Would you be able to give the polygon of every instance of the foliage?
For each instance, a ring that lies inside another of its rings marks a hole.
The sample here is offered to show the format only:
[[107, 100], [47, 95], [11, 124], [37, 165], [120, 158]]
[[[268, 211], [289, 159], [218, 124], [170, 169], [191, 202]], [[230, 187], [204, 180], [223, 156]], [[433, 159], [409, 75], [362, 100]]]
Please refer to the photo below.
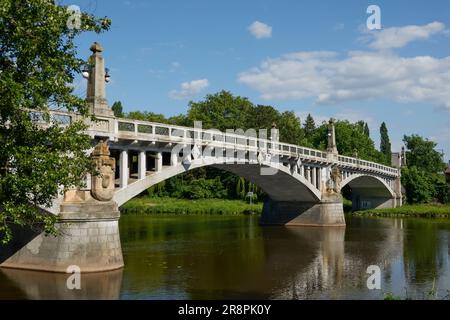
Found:
[[151, 112], [145, 111], [133, 111], [126, 114], [125, 113], [125, 117], [130, 119], [137, 120], [153, 122], [169, 124], [176, 125], [188, 125], [186, 117], [183, 115], [176, 116], [168, 118], [166, 118], [163, 114], [159, 114]]
[[184, 185], [181, 191], [181, 197], [185, 199], [212, 199], [210, 198], [222, 199], [227, 197], [227, 190], [223, 186], [221, 181], [219, 177], [214, 178], [216, 179], [211, 179], [207, 180], [203, 178], [198, 179], [193, 181], [188, 186]]
[[241, 200], [208, 199], [192, 200], [168, 198], [155, 198], [139, 197], [131, 200], [121, 207], [121, 213], [126, 214], [211, 214], [230, 215], [256, 213], [258, 214], [262, 212], [262, 203], [257, 203], [249, 204]]
[[434, 142], [419, 136], [420, 135], [415, 135], [407, 136], [405, 135], [403, 140], [405, 144], [407, 149], [406, 156], [407, 165], [416, 167], [420, 170], [422, 170], [428, 173], [442, 173], [445, 167], [445, 165], [442, 158], [442, 154], [435, 150], [437, 144]]
[[437, 181], [435, 185], [435, 196], [437, 200], [441, 203], [446, 204], [450, 204], [450, 183], [446, 183], [443, 181]]
[[[81, 16], [81, 29], [70, 29], [67, 24], [71, 14], [66, 8], [47, 0], [0, 0], [0, 191], [0, 241], [6, 244], [11, 238], [11, 225], [42, 228], [48, 233], [56, 233], [54, 226], [55, 218], [38, 210], [36, 206], [49, 207], [60, 191], [59, 186], [64, 186], [65, 189], [82, 185], [83, 177], [90, 168], [91, 161], [85, 156], [85, 150], [90, 148], [89, 137], [80, 133], [85, 128], [82, 123], [74, 122], [64, 128], [48, 117], [47, 110], [55, 107], [87, 115], [88, 109], [84, 100], [74, 95], [72, 84], [76, 73], [80, 73], [85, 62], [77, 57], [74, 41], [79, 34], [86, 31], [100, 32], [109, 28], [110, 23], [109, 19], [99, 19], [84, 12]], [[51, 123], [47, 128], [37, 127], [28, 110], [44, 112], [43, 118]]]
[[380, 145], [380, 151], [384, 156], [384, 163], [388, 165], [392, 164], [391, 163], [391, 159], [392, 155], [391, 150], [391, 145], [386, 124], [383, 122], [380, 127], [380, 138], [381, 136]]
[[239, 128], [243, 129], [247, 129], [248, 116], [254, 105], [246, 98], [233, 96], [230, 92], [222, 91], [214, 95], [208, 94], [204, 101], [194, 102], [189, 102], [188, 118], [192, 121], [202, 121], [202, 127], [208, 129], [212, 128], [224, 131], [227, 129], [235, 129]]
[[449, 187], [445, 183], [445, 179], [442, 174], [445, 167], [441, 153], [435, 150], [436, 143], [417, 135], [405, 136], [403, 140], [407, 149], [406, 156], [407, 168], [403, 168], [402, 173], [402, 183], [406, 190], [406, 195], [408, 203], [421, 203], [433, 201], [438, 201], [442, 203], [448, 203], [450, 195]]
[[121, 101], [118, 101], [114, 102], [111, 108], [114, 113], [115, 116], [120, 118], [124, 116], [123, 111], [123, 107]]
[[228, 129], [240, 129], [245, 130], [254, 128], [257, 132], [261, 129], [266, 129], [268, 134], [274, 125], [279, 129], [280, 141], [297, 144], [302, 144], [304, 137], [303, 129], [301, 127], [300, 120], [293, 111], [288, 111], [281, 113], [271, 106], [255, 105], [246, 98], [238, 96], [233, 96], [229, 91], [222, 91], [215, 94], [211, 94], [206, 96], [205, 100], [198, 102], [190, 102], [187, 118], [192, 125], [194, 121], [202, 121], [203, 128], [212, 128], [224, 131]]
[[305, 121], [303, 126], [305, 138], [308, 140], [312, 138], [314, 134], [316, 129], [316, 125], [314, 120], [310, 113], [308, 114]]
[[368, 125], [368, 123], [364, 121], [360, 120], [361, 121], [356, 122], [356, 124], [361, 132], [362, 132], [368, 137], [370, 137], [370, 131]]
[[402, 170], [402, 184], [406, 191], [406, 198], [408, 203], [425, 203], [429, 202], [432, 198], [434, 192], [432, 183], [430, 179], [428, 174], [421, 170], [416, 167], [403, 167]]
[[436, 218], [450, 218], [450, 205], [441, 205], [437, 204], [433, 205], [427, 204], [416, 204], [414, 205], [405, 205], [401, 207], [394, 208], [372, 209], [361, 211], [353, 212], [352, 215], [359, 216], [368, 216], [391, 217], [413, 217]]

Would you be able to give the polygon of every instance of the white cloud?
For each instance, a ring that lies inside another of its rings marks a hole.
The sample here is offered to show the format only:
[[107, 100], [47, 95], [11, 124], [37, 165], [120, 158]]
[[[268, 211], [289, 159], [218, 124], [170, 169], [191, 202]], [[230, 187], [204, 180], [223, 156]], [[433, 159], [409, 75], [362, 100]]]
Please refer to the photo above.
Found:
[[193, 80], [189, 82], [182, 82], [180, 90], [173, 90], [169, 92], [169, 96], [170, 98], [179, 100], [189, 98], [197, 94], [209, 86], [209, 82], [208, 79], [201, 79], [197, 80]]
[[169, 72], [173, 72], [172, 73], [177, 71], [181, 66], [181, 64], [179, 62], [175, 61], [173, 62], [172, 62], [170, 66], [171, 66]]
[[385, 49], [401, 48], [414, 41], [419, 40], [425, 40], [436, 34], [445, 32], [445, 25], [440, 22], [433, 22], [426, 25], [412, 25], [400, 27], [393, 27], [384, 29], [380, 31], [370, 31], [366, 32], [366, 35], [373, 40], [369, 45], [371, 48], [380, 50]]
[[239, 74], [238, 81], [260, 92], [262, 99], [300, 99], [310, 97], [316, 98], [316, 102], [320, 104], [332, 104], [345, 101], [375, 98], [389, 98], [401, 102], [421, 102], [433, 104], [444, 108], [450, 112], [450, 57], [438, 58], [427, 56], [421, 56], [405, 58], [392, 53], [382, 52], [349, 52], [344, 58], [334, 52], [321, 51], [317, 52], [298, 52], [285, 55], [278, 58], [264, 60], [260, 66]]
[[266, 38], [270, 38], [272, 35], [272, 27], [268, 25], [258, 21], [254, 21], [248, 28], [249, 32], [255, 37], [258, 39]]
[[333, 28], [334, 31], [341, 31], [345, 29], [345, 24], [343, 23], [340, 23], [336, 24]]

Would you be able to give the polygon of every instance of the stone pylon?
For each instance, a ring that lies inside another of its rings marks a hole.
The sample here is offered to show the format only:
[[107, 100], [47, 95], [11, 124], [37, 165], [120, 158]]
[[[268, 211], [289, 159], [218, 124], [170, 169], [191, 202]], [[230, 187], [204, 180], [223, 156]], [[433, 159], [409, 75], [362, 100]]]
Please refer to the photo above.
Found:
[[[109, 149], [106, 142], [101, 141], [94, 149], [92, 157], [96, 165], [96, 172], [92, 178], [91, 190], [82, 191], [78, 190], [67, 191], [60, 207], [60, 212], [56, 226], [58, 236], [48, 236], [43, 233], [29, 237], [28, 242], [24, 241], [25, 245], [9, 248], [11, 256], [2, 263], [0, 267], [58, 272], [67, 272], [68, 268], [72, 266], [78, 267], [81, 272], [96, 272], [114, 270], [124, 266], [122, 254], [118, 223], [120, 216], [117, 204], [113, 201], [114, 191], [114, 180], [115, 160], [109, 157]], [[21, 234], [16, 237], [22, 239], [28, 238], [25, 234]]]
[[106, 78], [107, 76], [105, 67], [105, 63], [102, 52], [103, 52], [103, 47], [96, 41], [90, 48], [92, 54], [88, 61], [88, 72], [87, 95], [86, 100], [89, 106], [91, 114], [101, 116], [109, 116], [113, 117], [114, 115], [113, 111], [109, 108], [106, 96]]

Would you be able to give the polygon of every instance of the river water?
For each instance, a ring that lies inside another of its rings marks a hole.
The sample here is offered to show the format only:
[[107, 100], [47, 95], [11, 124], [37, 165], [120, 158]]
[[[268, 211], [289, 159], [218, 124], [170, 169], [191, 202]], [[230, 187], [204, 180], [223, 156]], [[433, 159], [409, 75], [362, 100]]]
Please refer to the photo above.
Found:
[[[81, 275], [81, 290], [68, 290], [66, 284], [68, 275], [5, 269], [0, 269], [0, 299], [250, 299], [383, 299], [389, 295], [401, 298], [420, 299], [449, 299], [450, 289], [450, 221], [417, 219], [347, 218], [347, 228], [261, 227], [256, 216], [144, 216], [128, 215], [121, 218], [120, 227], [125, 269], [112, 272]], [[378, 266], [380, 270], [380, 289], [368, 289], [367, 282], [369, 276], [366, 269], [372, 265]]]

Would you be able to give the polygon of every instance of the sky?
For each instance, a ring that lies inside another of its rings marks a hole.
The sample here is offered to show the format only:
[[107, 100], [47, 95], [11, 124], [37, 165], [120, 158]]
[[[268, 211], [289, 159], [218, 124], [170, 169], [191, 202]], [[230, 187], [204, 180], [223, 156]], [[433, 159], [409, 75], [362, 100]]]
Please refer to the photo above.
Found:
[[[393, 151], [400, 151], [403, 135], [418, 134], [438, 143], [437, 149], [444, 152], [446, 161], [450, 160], [450, 0], [409, 1], [375, 1], [349, 0], [345, 1], [231, 0], [66, 0], [58, 2], [67, 5], [78, 5], [83, 11], [112, 18], [112, 27], [108, 32], [100, 34], [84, 34], [77, 41], [80, 57], [87, 58], [90, 54], [89, 45], [96, 40], [103, 45], [106, 63], [113, 79], [107, 87], [107, 95], [110, 105], [115, 101], [121, 101], [126, 112], [136, 110], [156, 112], [169, 116], [187, 112], [189, 101], [200, 101], [208, 94], [227, 89], [234, 94], [247, 97], [255, 104], [272, 105], [281, 111], [292, 110], [304, 121], [306, 114], [311, 113], [318, 124], [332, 117], [353, 122], [360, 120], [368, 122], [372, 137], [379, 147], [379, 126], [384, 120], [388, 128]], [[366, 12], [370, 4], [380, 7], [381, 29], [369, 30], [367, 23], [372, 14]], [[75, 84], [77, 94], [85, 95], [85, 81], [80, 78]]]

